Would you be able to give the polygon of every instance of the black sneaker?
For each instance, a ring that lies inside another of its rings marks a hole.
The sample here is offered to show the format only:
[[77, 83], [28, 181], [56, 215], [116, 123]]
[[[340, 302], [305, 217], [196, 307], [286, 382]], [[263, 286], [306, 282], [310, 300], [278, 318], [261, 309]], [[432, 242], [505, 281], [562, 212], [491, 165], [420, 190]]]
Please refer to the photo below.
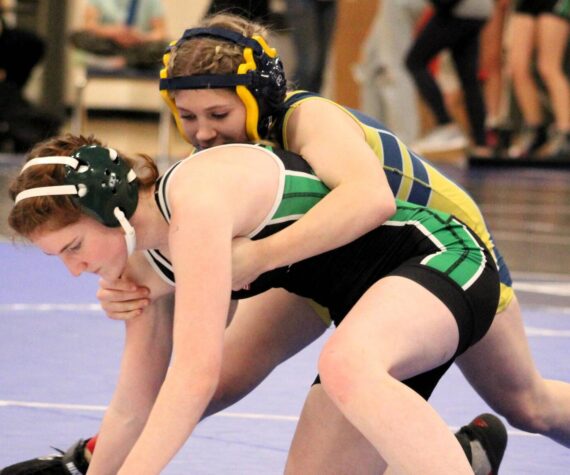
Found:
[[[470, 443], [472, 455], [472, 466], [476, 474], [497, 475], [504, 454], [506, 449], [508, 436], [504, 425], [499, 418], [491, 414], [486, 413], [478, 416], [467, 425], [462, 427], [455, 435], [461, 443], [466, 437]], [[479, 457], [474, 450], [479, 443], [483, 452], [480, 456], [486, 456], [487, 460], [478, 460], [485, 457]]]

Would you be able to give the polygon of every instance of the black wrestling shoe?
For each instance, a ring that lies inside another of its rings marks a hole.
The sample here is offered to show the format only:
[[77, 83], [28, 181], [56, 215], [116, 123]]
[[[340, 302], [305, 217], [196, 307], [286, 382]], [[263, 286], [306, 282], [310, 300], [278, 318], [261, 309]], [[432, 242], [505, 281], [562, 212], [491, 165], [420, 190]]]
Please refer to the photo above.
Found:
[[0, 470], [0, 475], [86, 475], [88, 467], [88, 462], [85, 457], [85, 447], [86, 441], [80, 440], [65, 452], [57, 449], [58, 453], [53, 455], [43, 456], [17, 463], [4, 468]]
[[468, 441], [471, 455], [470, 459], [475, 475], [497, 475], [502, 460], [506, 449], [508, 438], [506, 428], [499, 418], [491, 414], [486, 413], [478, 416], [467, 425], [463, 427], [455, 434], [462, 446]]

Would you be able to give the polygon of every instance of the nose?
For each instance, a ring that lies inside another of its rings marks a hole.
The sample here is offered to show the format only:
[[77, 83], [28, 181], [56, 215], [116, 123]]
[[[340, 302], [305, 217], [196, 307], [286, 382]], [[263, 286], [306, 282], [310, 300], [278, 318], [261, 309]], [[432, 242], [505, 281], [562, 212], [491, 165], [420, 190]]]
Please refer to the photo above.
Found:
[[217, 134], [215, 129], [205, 122], [201, 122], [198, 126], [195, 137], [199, 145], [203, 146], [204, 145], [212, 142], [215, 138]]
[[62, 259], [65, 265], [71, 274], [75, 277], [79, 276], [86, 271], [87, 267], [87, 263], [79, 259], [71, 257], [63, 257]]

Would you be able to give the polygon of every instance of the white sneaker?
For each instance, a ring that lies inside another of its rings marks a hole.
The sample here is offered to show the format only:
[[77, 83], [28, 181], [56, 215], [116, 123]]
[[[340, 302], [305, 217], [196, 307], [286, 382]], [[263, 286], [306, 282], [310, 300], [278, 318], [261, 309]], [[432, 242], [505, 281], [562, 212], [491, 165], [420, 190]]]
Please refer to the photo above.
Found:
[[457, 124], [448, 124], [448, 125], [438, 126], [421, 139], [411, 146], [412, 150], [420, 154], [428, 154], [433, 153], [446, 152], [465, 148], [468, 144], [468, 139]]

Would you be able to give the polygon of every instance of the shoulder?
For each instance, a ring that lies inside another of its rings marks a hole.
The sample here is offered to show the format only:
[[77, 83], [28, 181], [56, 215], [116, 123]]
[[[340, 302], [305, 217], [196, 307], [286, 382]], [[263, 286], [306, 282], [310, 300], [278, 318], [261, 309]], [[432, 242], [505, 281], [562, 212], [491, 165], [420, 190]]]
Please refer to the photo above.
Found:
[[283, 168], [282, 163], [276, 154], [260, 146], [247, 144], [228, 144], [201, 151], [185, 160], [175, 171], [169, 179], [166, 195], [174, 211], [176, 207], [185, 209], [218, 205], [222, 205], [227, 202], [244, 204], [249, 202], [251, 198], [265, 194], [273, 196]]
[[203, 177], [207, 175], [213, 179], [217, 176], [229, 177], [230, 182], [236, 181], [238, 176], [255, 174], [261, 172], [264, 168], [265, 163], [272, 164], [271, 157], [275, 157], [275, 154], [266, 148], [257, 145], [249, 144], [227, 144], [199, 151], [188, 158], [176, 169], [176, 177], [177, 181], [181, 180], [180, 176], [184, 176], [185, 183], [188, 178], [203, 180]]

